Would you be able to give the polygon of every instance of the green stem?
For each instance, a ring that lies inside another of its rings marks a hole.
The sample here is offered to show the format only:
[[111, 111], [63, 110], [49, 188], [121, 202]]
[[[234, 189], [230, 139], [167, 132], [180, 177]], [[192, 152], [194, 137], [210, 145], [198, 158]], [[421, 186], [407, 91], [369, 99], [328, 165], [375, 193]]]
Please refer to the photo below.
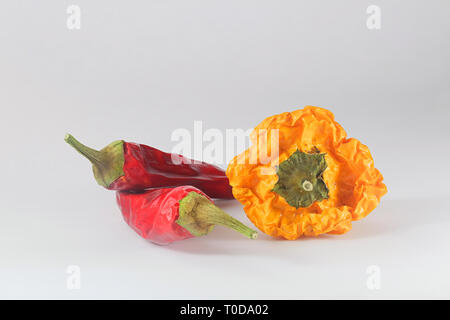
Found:
[[232, 229], [251, 239], [256, 239], [258, 233], [229, 215], [222, 210], [205, 197], [195, 192], [191, 192], [181, 200], [180, 199], [179, 216], [176, 222], [195, 236], [200, 236], [205, 235], [211, 231], [214, 227], [214, 225], [221, 225]]
[[86, 146], [80, 142], [71, 135], [70, 134], [66, 134], [64, 140], [81, 154], [85, 157], [94, 165], [100, 166], [100, 167], [104, 166], [104, 162], [102, 159], [102, 153], [99, 151]]
[[77, 140], [70, 134], [66, 134], [64, 140], [92, 163], [94, 176], [99, 185], [109, 188], [111, 184], [124, 174], [123, 170], [124, 162], [124, 142], [121, 140], [114, 141], [104, 148], [100, 150], [96, 150], [86, 146]]
[[328, 189], [323, 179], [323, 173], [327, 166], [325, 155], [316, 148], [313, 153], [307, 153], [297, 150], [287, 159], [280, 163], [277, 171], [278, 179], [272, 190], [284, 199], [291, 206], [297, 209], [300, 207], [308, 207], [317, 201], [318, 202], [328, 198]]

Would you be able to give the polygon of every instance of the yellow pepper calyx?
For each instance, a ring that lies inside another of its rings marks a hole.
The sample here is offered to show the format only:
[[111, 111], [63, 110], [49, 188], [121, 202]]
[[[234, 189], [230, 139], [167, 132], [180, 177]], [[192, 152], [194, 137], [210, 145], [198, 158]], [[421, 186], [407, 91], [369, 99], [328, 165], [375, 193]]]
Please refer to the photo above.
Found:
[[325, 154], [321, 153], [307, 153], [297, 150], [286, 160], [280, 163], [277, 171], [278, 179], [272, 191], [284, 198], [288, 204], [298, 209], [300, 207], [308, 207], [316, 201], [321, 201], [328, 198], [328, 189], [322, 177], [323, 171], [328, 167], [325, 158]]

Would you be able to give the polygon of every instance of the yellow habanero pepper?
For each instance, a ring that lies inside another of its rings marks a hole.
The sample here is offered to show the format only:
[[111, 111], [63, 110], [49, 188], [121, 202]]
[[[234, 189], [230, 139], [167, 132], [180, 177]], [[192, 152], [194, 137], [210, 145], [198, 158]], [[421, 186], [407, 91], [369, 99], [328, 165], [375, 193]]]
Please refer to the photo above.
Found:
[[[260, 230], [269, 235], [293, 240], [303, 236], [316, 236], [323, 233], [342, 234], [350, 230], [352, 226], [351, 221], [362, 219], [377, 206], [381, 197], [387, 192], [381, 173], [374, 167], [373, 160], [368, 147], [353, 138], [346, 138], [346, 132], [334, 119], [334, 114], [323, 108], [308, 106], [303, 109], [284, 113], [267, 118], [254, 129], [250, 136], [252, 143], [251, 147], [231, 161], [227, 169], [227, 173], [235, 198], [241, 202], [248, 217]], [[278, 136], [276, 157], [268, 161], [261, 161], [261, 154], [273, 155], [274, 147], [271, 143], [274, 133]], [[261, 148], [266, 149], [261, 153]]]

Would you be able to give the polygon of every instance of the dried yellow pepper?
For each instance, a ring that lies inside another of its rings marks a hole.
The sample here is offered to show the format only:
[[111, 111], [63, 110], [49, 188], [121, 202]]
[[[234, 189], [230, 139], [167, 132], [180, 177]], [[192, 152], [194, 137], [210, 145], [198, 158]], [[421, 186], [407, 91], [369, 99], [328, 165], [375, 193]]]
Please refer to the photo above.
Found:
[[[316, 236], [323, 233], [342, 234], [350, 230], [352, 226], [351, 222], [363, 218], [377, 206], [381, 198], [387, 191], [382, 175], [373, 165], [373, 160], [368, 147], [353, 138], [346, 138], [346, 132], [334, 119], [334, 114], [323, 108], [308, 106], [303, 109], [284, 113], [267, 118], [254, 129], [250, 136], [252, 143], [251, 147], [231, 161], [227, 169], [227, 173], [235, 198], [241, 202], [248, 217], [260, 230], [271, 236], [279, 236], [292, 240], [302, 236]], [[275, 133], [277, 137], [277, 154], [271, 142]], [[270, 162], [262, 159], [264, 154], [273, 155]], [[262, 154], [261, 148], [266, 149]]]

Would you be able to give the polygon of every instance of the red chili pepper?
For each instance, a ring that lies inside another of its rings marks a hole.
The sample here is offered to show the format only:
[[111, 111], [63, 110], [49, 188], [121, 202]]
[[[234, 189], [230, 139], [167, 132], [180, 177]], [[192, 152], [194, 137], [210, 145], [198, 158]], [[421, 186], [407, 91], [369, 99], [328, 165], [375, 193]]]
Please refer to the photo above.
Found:
[[214, 227], [214, 225], [222, 225], [233, 229], [252, 239], [257, 238], [257, 232], [249, 228], [214, 205], [211, 199], [198, 189], [190, 186], [182, 186], [173, 188], [148, 189], [140, 193], [120, 192], [116, 193], [117, 202], [120, 208], [125, 221], [142, 237], [158, 244], [167, 244], [176, 241], [204, 235], [208, 234]]
[[88, 147], [82, 144], [69, 134], [67, 134], [65, 140], [92, 163], [95, 178], [99, 185], [111, 190], [130, 191], [137, 191], [149, 188], [188, 185], [194, 186], [202, 190], [212, 198], [233, 199], [232, 190], [224, 170], [216, 166], [203, 162], [195, 161], [180, 155], [163, 152], [155, 148], [140, 144], [132, 143], [121, 140], [115, 141], [99, 151]]

